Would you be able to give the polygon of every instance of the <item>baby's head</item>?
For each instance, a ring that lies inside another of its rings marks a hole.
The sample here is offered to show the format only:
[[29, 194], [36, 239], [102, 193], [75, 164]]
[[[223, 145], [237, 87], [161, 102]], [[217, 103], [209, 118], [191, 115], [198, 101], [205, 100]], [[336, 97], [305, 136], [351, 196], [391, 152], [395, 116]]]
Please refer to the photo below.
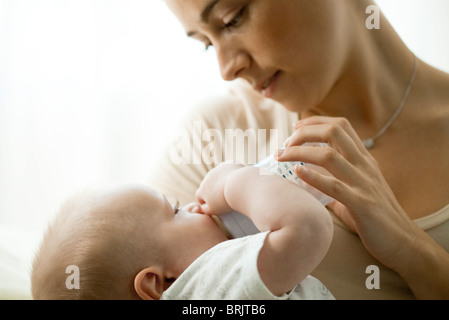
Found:
[[[226, 238], [211, 218], [200, 213], [192, 213], [197, 210], [191, 205], [178, 211], [161, 195], [145, 186], [127, 185], [100, 192], [74, 197], [65, 204], [49, 226], [33, 264], [32, 279], [32, 293], [34, 299], [159, 299], [163, 292], [197, 257]], [[79, 281], [79, 288], [73, 285]]]

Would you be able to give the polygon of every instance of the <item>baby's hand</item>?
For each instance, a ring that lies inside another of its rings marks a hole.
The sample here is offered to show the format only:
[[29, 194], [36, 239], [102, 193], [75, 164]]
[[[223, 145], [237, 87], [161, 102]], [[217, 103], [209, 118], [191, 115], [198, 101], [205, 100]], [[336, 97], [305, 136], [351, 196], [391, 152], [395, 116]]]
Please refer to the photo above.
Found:
[[218, 215], [226, 213], [232, 210], [228, 204], [224, 196], [224, 188], [229, 175], [236, 170], [245, 167], [241, 164], [230, 163], [226, 162], [226, 163], [221, 164], [209, 172], [205, 177], [196, 193], [196, 197], [203, 213], [211, 215]]

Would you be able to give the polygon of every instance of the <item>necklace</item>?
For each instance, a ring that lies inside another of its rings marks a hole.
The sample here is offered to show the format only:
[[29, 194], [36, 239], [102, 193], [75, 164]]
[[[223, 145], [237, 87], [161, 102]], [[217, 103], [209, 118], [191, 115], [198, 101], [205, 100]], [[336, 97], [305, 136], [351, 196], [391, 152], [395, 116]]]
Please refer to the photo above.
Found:
[[414, 68], [414, 69], [408, 85], [401, 102], [400, 103], [396, 111], [388, 122], [372, 137], [371, 138], [362, 140], [363, 143], [368, 150], [373, 148], [375, 143], [375, 140], [382, 136], [386, 130], [390, 127], [397, 118], [404, 107], [407, 99], [409, 95], [416, 76], [418, 68], [418, 59], [415, 55]]

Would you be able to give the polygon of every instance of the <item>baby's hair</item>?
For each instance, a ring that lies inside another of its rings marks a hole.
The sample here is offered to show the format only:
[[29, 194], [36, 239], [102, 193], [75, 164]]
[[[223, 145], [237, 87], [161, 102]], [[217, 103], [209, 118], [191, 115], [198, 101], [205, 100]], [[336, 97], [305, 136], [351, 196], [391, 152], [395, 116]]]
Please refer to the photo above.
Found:
[[[132, 234], [141, 226], [140, 221], [127, 212], [116, 213], [105, 210], [105, 205], [94, 196], [82, 193], [66, 201], [47, 228], [32, 266], [32, 294], [34, 299], [55, 300], [134, 299], [139, 298], [134, 289], [134, 277], [149, 262], [143, 260], [144, 255], [142, 249], [147, 254], [149, 250], [143, 247]], [[67, 266], [75, 266], [79, 271], [79, 288], [67, 287], [67, 279], [72, 275], [67, 272]]]

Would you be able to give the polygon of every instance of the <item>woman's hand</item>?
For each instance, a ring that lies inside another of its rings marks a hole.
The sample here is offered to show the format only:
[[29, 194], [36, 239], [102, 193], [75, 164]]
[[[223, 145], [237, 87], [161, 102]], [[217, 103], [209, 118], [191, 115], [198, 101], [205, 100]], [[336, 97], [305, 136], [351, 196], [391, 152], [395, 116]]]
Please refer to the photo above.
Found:
[[[367, 250], [382, 263], [398, 272], [403, 270], [405, 261], [410, 262], [418, 239], [426, 234], [418, 228], [403, 210], [383, 176], [376, 161], [367, 150], [350, 124], [346, 119], [316, 116], [299, 121], [295, 127], [296, 131], [288, 142], [285, 150], [280, 150], [278, 161], [299, 161], [314, 164], [323, 167], [334, 176], [320, 174], [314, 170], [299, 166], [295, 169], [298, 176], [309, 184], [337, 200], [329, 206], [340, 219], [351, 229], [358, 234]], [[327, 143], [329, 147], [318, 147], [302, 146], [305, 142]]]
[[232, 210], [225, 198], [224, 193], [226, 182], [230, 174], [239, 169], [245, 167], [241, 164], [229, 163], [223, 163], [212, 170], [206, 175], [196, 193], [196, 197], [201, 209], [201, 213], [212, 215], [218, 215], [226, 213]]

